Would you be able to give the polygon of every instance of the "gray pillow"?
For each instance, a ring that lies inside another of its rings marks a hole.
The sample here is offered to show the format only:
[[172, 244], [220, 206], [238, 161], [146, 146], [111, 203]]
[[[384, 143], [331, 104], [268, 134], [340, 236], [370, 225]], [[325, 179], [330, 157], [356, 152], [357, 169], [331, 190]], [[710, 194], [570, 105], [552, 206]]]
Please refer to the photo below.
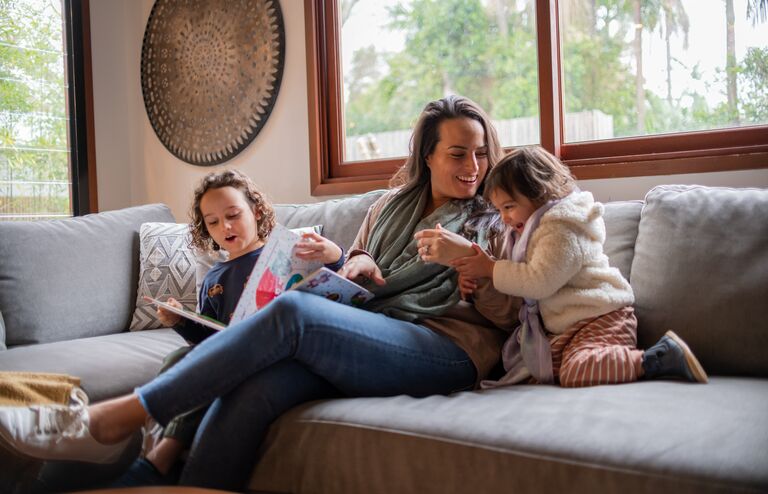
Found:
[[170, 223], [155, 223], [143, 223], [140, 230], [140, 259], [138, 292], [136, 299], [136, 306], [130, 326], [131, 331], [160, 328], [161, 324], [157, 317], [155, 306], [145, 301], [143, 297], [147, 296], [165, 301], [172, 296], [187, 309], [195, 310], [197, 297], [196, 282], [197, 263], [195, 254], [189, 244], [190, 237], [188, 224]]
[[5, 332], [5, 327], [1, 311], [0, 314], [0, 350], [4, 350], [6, 349], [6, 345], [5, 341], [6, 337]]
[[619, 269], [624, 278], [629, 279], [632, 260], [634, 256], [635, 245], [638, 233], [638, 228], [643, 201], [620, 201], [605, 203], [605, 210], [604, 219], [606, 226], [606, 241], [604, 247], [604, 252], [609, 258], [610, 265]]
[[0, 222], [0, 311], [4, 317], [7, 346], [57, 341], [122, 332], [128, 328], [133, 310], [138, 280], [139, 227], [144, 222], [171, 222], [175, 219], [166, 205], [154, 204], [72, 218], [34, 222]]
[[289, 228], [304, 227], [314, 225], [323, 225], [323, 235], [333, 241], [346, 250], [348, 250], [355, 238], [369, 207], [386, 191], [378, 190], [341, 199], [334, 199], [312, 204], [289, 204], [275, 205], [276, 216], [279, 223]]
[[641, 349], [650, 346], [667, 330], [672, 329], [685, 339], [709, 374], [768, 375], [768, 266], [768, 189], [740, 189], [677, 185], [656, 187], [648, 193], [641, 217], [631, 272], [631, 283], [635, 292], [639, 342]]

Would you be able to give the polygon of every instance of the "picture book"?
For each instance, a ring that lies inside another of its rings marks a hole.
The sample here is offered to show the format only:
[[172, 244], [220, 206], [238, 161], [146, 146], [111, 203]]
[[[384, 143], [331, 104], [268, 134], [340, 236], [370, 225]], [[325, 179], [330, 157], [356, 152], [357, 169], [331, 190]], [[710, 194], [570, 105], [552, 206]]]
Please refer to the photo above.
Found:
[[191, 320], [197, 323], [218, 331], [224, 329], [226, 325], [214, 319], [184, 308], [178, 308], [165, 302], [147, 296], [143, 296], [144, 300], [155, 305], [157, 307], [161, 307], [166, 310]]
[[287, 287], [287, 289], [293, 289], [316, 294], [322, 296], [331, 300], [354, 306], [359, 306], [373, 298], [373, 293], [348, 279], [325, 267], [321, 267], [297, 283]]
[[374, 296], [370, 291], [324, 267], [322, 261], [308, 261], [300, 259], [293, 254], [296, 243], [302, 239], [300, 235], [281, 225], [276, 225], [256, 262], [231, 319], [230, 324], [239, 322], [262, 308], [279, 295], [287, 290], [296, 288], [323, 296], [333, 300], [352, 305], [360, 305]]

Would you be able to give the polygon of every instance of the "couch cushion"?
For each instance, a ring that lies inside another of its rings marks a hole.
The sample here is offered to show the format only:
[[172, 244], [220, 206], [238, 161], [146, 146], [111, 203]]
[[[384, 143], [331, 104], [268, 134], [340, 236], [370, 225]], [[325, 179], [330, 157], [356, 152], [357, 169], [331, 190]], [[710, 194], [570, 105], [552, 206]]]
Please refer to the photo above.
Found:
[[704, 385], [661, 381], [570, 389], [549, 386], [516, 386], [418, 399], [410, 397], [341, 399], [308, 403], [285, 414], [270, 430], [249, 488], [258, 491], [304, 493], [379, 493], [410, 492], [444, 494], [474, 492], [542, 493], [647, 492], [733, 492], [768, 489], [768, 379], [719, 377]]
[[162, 300], [172, 297], [189, 310], [195, 310], [197, 302], [196, 273], [198, 269], [197, 257], [190, 244], [189, 224], [155, 222], [142, 224], [140, 229], [139, 282], [134, 311], [129, 330], [134, 331], [163, 327], [157, 316], [157, 311], [153, 304], [145, 301], [143, 297], [147, 296]]
[[121, 332], [129, 326], [135, 300], [138, 277], [138, 231], [142, 223], [175, 221], [167, 205], [154, 204], [60, 220], [32, 222], [0, 222], [0, 308], [6, 325], [6, 344], [10, 347], [14, 345], [58, 341]]
[[0, 353], [0, 371], [26, 371], [63, 373], [81, 378], [81, 385], [93, 402], [131, 392], [135, 387], [147, 382], [156, 376], [161, 366], [163, 358], [178, 347], [185, 345], [184, 341], [173, 329], [160, 329], [131, 333], [123, 333], [57, 342], [15, 347]]
[[609, 258], [610, 265], [619, 269], [622, 275], [629, 281], [631, 265], [634, 254], [635, 243], [637, 238], [640, 215], [643, 205], [643, 201], [617, 201], [604, 204], [605, 208], [604, 220], [606, 225], [606, 241], [604, 247], [604, 252]]
[[333, 199], [311, 204], [287, 204], [275, 205], [277, 221], [287, 227], [292, 228], [316, 225], [323, 225], [323, 235], [335, 242], [346, 250], [351, 246], [370, 205], [383, 194], [385, 190], [379, 190], [341, 199]]
[[6, 349], [5, 338], [5, 327], [2, 312], [0, 312], [0, 351]]
[[695, 186], [659, 186], [649, 192], [642, 212], [631, 272], [631, 283], [635, 292], [639, 342], [641, 349], [650, 346], [668, 329], [672, 329], [685, 339], [710, 374], [768, 375], [768, 279], [768, 189], [738, 189]]

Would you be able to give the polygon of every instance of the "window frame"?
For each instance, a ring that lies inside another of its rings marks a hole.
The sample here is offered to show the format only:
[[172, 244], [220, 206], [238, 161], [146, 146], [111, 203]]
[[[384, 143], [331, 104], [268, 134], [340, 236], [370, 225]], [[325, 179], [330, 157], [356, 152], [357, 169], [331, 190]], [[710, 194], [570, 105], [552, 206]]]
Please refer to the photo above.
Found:
[[[768, 168], [768, 125], [622, 138], [600, 141], [564, 143], [562, 132], [563, 125], [562, 96], [560, 91], [561, 75], [558, 10], [558, 0], [536, 0], [539, 86], [540, 132], [541, 145], [568, 165], [578, 179], [612, 178]], [[340, 76], [338, 9], [340, 0], [304, 0], [305, 16], [309, 126], [310, 172], [311, 195], [315, 196], [358, 193], [386, 187], [390, 176], [404, 161], [404, 157], [360, 162], [343, 161], [344, 132], [343, 119], [343, 86]]]
[[98, 212], [93, 94], [90, 30], [90, 7], [89, 0], [64, 0], [63, 24], [66, 43], [66, 79], [68, 86], [67, 102], [68, 130], [70, 154], [71, 205], [73, 217]]

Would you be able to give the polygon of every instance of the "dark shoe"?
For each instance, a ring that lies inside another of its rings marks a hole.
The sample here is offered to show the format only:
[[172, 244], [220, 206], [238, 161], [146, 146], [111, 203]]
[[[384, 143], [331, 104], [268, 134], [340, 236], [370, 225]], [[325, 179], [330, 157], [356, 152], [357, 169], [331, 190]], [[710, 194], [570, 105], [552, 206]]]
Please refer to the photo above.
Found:
[[705, 383], [709, 380], [705, 371], [684, 341], [672, 331], [668, 331], [654, 346], [644, 351], [642, 365], [645, 379], [654, 379], [666, 377], [681, 377], [693, 382]]
[[130, 487], [160, 485], [174, 485], [178, 483], [179, 471], [177, 468], [173, 468], [168, 474], [163, 474], [149, 461], [145, 458], [140, 458], [135, 461], [123, 475], [110, 486], [113, 487]]

